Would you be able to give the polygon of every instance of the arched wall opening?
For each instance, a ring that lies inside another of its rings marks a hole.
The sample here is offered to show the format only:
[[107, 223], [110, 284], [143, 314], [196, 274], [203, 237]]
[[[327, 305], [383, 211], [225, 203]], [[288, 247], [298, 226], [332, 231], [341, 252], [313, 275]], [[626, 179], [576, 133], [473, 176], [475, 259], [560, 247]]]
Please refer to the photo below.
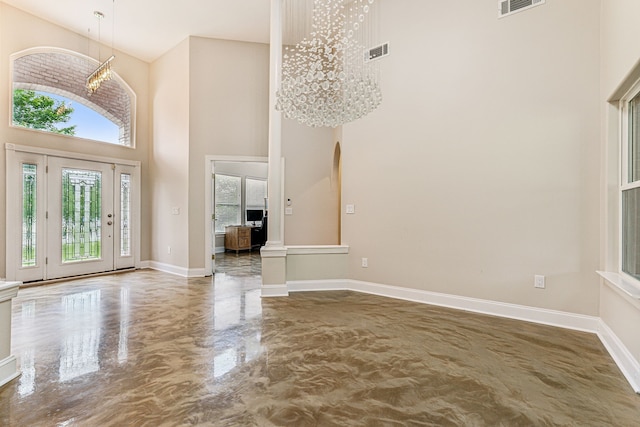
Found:
[[337, 240], [338, 244], [341, 244], [341, 213], [342, 199], [341, 195], [342, 183], [342, 165], [341, 148], [339, 140], [335, 145], [334, 151], [333, 162], [332, 174], [331, 179], [332, 185], [337, 194], [337, 219], [338, 223], [337, 230]]

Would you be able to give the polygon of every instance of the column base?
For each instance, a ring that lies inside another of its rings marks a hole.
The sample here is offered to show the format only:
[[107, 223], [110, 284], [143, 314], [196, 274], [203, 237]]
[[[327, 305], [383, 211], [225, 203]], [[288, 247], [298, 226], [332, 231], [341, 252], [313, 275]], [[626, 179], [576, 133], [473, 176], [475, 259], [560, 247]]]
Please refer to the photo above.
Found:
[[268, 244], [261, 248], [262, 268], [262, 280], [261, 297], [273, 297], [288, 296], [288, 290], [286, 282], [286, 265], [287, 249], [282, 246], [272, 246]]

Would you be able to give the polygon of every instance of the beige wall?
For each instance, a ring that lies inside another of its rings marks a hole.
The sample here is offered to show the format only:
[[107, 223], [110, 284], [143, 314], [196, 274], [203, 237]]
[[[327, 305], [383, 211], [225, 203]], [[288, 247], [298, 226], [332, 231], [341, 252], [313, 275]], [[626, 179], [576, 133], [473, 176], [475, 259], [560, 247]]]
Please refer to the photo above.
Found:
[[[149, 106], [153, 114], [152, 122], [153, 148], [151, 152], [152, 202], [151, 220], [152, 224], [151, 242], [152, 246], [151, 260], [186, 269], [189, 269], [189, 154], [190, 150], [189, 127], [190, 106], [189, 101], [189, 44], [187, 39], [157, 60], [151, 66], [150, 79], [153, 97]], [[179, 209], [179, 214], [174, 214], [175, 208]]]
[[637, 24], [637, 18], [640, 14], [640, 2], [633, 0], [606, 0], [602, 2], [601, 25], [601, 93], [604, 101], [613, 93], [615, 88], [623, 82], [624, 78], [632, 69], [635, 63], [640, 60], [640, 44], [638, 40], [640, 36], [640, 28]]
[[204, 268], [205, 237], [204, 232], [204, 196], [205, 156], [212, 155], [266, 157], [268, 153], [268, 98], [269, 46], [264, 44], [189, 37], [189, 119], [189, 228], [190, 268]]
[[286, 204], [287, 199], [291, 199], [291, 203], [292, 215], [284, 215], [284, 233], [285, 245], [332, 245], [339, 244], [339, 231], [338, 226], [340, 185], [333, 173], [335, 145], [332, 128], [312, 128], [301, 124], [293, 120], [283, 119], [282, 128], [282, 155], [286, 160], [283, 198]]
[[[150, 213], [148, 162], [148, 151], [150, 145], [148, 103], [149, 95], [148, 80], [149, 64], [117, 51], [113, 69], [135, 92], [137, 99], [136, 149], [132, 149], [114, 145], [89, 141], [78, 138], [10, 127], [11, 108], [10, 65], [9, 58], [11, 54], [33, 47], [56, 47], [87, 54], [88, 42], [86, 38], [4, 4], [0, 2], [0, 83], [0, 118], [0, 144], [0, 199], [4, 204], [6, 189], [5, 153], [4, 144], [9, 143], [117, 158], [140, 161], [142, 166], [141, 180], [142, 184], [142, 236], [148, 236], [152, 230], [147, 219]], [[0, 211], [0, 278], [5, 276], [5, 211], [3, 207]], [[149, 241], [143, 238], [141, 245], [141, 259], [148, 259], [150, 252]]]
[[[615, 222], [619, 215], [617, 199], [618, 163], [617, 153], [618, 149], [618, 112], [614, 105], [608, 105], [607, 101], [620, 85], [630, 86], [634, 80], [625, 78], [634, 68], [635, 64], [640, 60], [640, 28], [637, 24], [637, 18], [640, 14], [640, 2], [633, 0], [602, 0], [601, 27], [601, 95], [600, 104], [602, 113], [602, 138], [603, 170], [609, 180], [602, 185], [601, 254], [600, 270], [617, 271], [618, 232]], [[600, 298], [600, 316], [627, 348], [637, 363], [640, 363], [640, 343], [637, 332], [637, 326], [640, 322], [640, 304], [623, 293], [603, 281]], [[640, 77], [640, 67], [636, 67], [636, 78]]]
[[[498, 20], [495, 1], [431, 2], [408, 0], [401, 2], [385, 2], [382, 17], [382, 40], [391, 42], [391, 55], [381, 63], [383, 102], [380, 108], [365, 118], [343, 127], [343, 204], [354, 203], [356, 214], [342, 216], [343, 244], [350, 245], [349, 277], [353, 279], [591, 315], [598, 315], [598, 214], [599, 192], [599, 0], [556, 1]], [[533, 289], [534, 274], [546, 275], [546, 290]], [[360, 258], [368, 257], [369, 268], [360, 267]]]
[[312, 254], [288, 254], [286, 262], [286, 277], [287, 281], [300, 281], [309, 280], [313, 281], [345, 279], [347, 276], [347, 263], [348, 258], [346, 254], [336, 253], [316, 253]]

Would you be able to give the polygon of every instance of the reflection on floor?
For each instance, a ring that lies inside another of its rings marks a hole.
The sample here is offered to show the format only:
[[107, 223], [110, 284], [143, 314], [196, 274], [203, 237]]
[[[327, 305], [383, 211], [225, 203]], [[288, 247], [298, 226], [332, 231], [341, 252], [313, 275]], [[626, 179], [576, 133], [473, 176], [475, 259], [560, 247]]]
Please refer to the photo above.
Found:
[[350, 292], [298, 293], [286, 298], [260, 299], [260, 276], [216, 274], [214, 278], [186, 279], [147, 269], [135, 272], [80, 280], [20, 290], [13, 307], [13, 352], [18, 358], [22, 376], [0, 389], [0, 426], [165, 426], [188, 425], [235, 426], [295, 426], [516, 425], [636, 425], [640, 416], [640, 398], [634, 394], [595, 335]]
[[255, 250], [250, 252], [246, 251], [236, 253], [232, 252], [220, 253], [216, 254], [215, 258], [216, 266], [216, 274], [221, 273], [237, 276], [244, 276], [261, 275], [261, 258], [259, 250]]

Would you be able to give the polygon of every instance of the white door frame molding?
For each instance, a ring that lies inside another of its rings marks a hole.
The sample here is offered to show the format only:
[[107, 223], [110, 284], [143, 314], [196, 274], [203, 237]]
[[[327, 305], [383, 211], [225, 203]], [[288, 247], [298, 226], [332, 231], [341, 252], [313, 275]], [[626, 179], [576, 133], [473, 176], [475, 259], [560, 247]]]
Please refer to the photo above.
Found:
[[138, 188], [133, 192], [131, 201], [132, 211], [132, 224], [136, 225], [132, 235], [134, 264], [135, 268], [140, 268], [140, 224], [141, 210], [140, 196], [141, 192], [140, 185], [141, 165], [140, 161], [100, 156], [59, 150], [5, 143], [6, 163], [6, 180], [7, 181], [5, 207], [6, 221], [5, 225], [6, 247], [6, 278], [15, 278], [17, 271], [17, 261], [14, 252], [16, 245], [20, 245], [15, 233], [10, 232], [17, 220], [15, 208], [16, 193], [22, 187], [16, 183], [16, 166], [20, 157], [17, 153], [25, 153], [47, 157], [56, 157], [126, 166], [133, 172], [133, 184]]
[[214, 171], [214, 164], [216, 161], [235, 162], [249, 162], [268, 163], [268, 157], [252, 156], [240, 156], [218, 155], [205, 155], [204, 193], [205, 206], [204, 223], [205, 236], [204, 261], [204, 270], [207, 276], [212, 270], [212, 235], [211, 222], [213, 213], [213, 200], [212, 175]]

